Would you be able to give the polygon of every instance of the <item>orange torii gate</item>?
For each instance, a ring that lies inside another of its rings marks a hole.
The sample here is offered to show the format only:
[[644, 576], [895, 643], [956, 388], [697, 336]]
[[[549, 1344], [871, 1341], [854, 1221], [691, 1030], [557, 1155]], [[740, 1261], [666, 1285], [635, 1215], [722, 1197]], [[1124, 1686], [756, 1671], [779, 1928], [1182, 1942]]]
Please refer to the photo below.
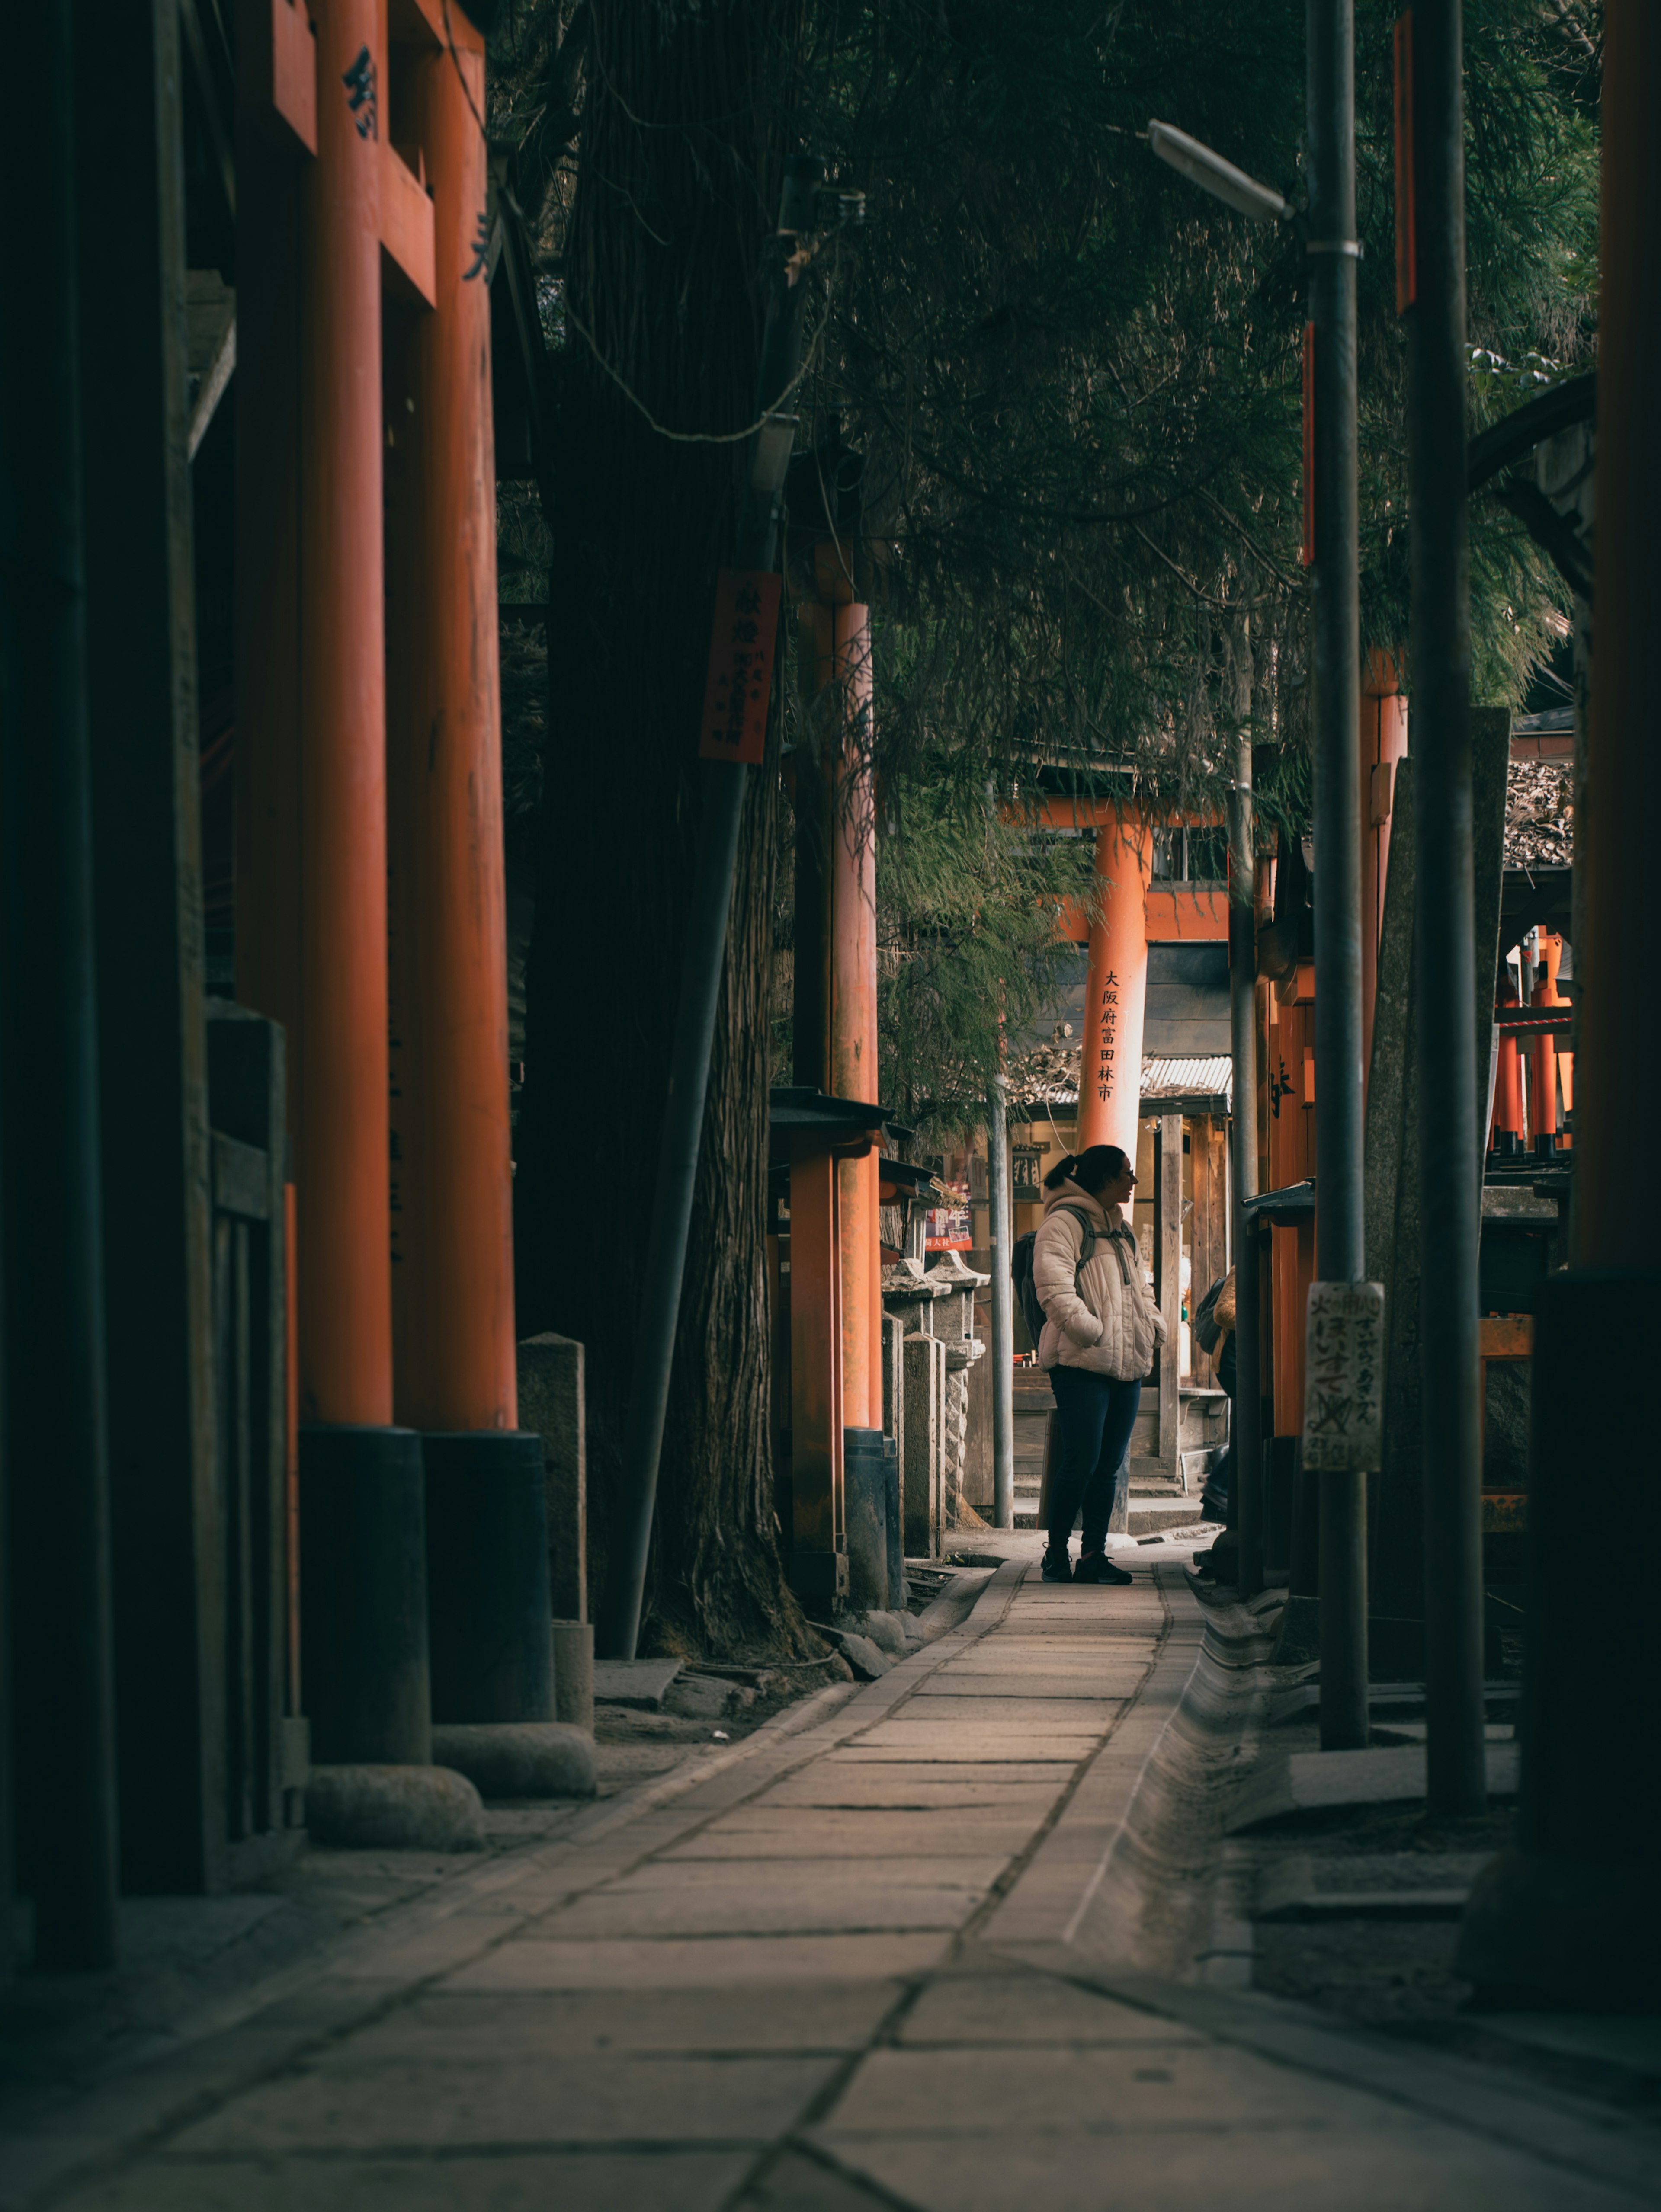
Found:
[[239, 19], [237, 997], [287, 1030], [296, 1207], [303, 1696], [320, 1761], [427, 1764], [433, 1724], [551, 1720], [552, 1687], [541, 1440], [517, 1431], [489, 298], [484, 39], [459, 6], [427, 0], [252, 0]]

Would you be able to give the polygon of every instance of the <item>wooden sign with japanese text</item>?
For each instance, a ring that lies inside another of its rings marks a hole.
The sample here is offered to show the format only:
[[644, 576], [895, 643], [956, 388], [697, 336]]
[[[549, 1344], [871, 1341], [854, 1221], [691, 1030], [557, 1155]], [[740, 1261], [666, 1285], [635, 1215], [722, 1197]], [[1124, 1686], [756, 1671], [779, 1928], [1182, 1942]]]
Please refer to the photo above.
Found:
[[699, 757], [756, 765], [763, 762], [782, 582], [778, 574], [723, 569], [720, 575], [711, 641]]
[[1378, 1283], [1315, 1283], [1310, 1286], [1306, 1323], [1306, 1382], [1302, 1462], [1305, 1469], [1322, 1472], [1367, 1472], [1382, 1466], [1384, 1289]]

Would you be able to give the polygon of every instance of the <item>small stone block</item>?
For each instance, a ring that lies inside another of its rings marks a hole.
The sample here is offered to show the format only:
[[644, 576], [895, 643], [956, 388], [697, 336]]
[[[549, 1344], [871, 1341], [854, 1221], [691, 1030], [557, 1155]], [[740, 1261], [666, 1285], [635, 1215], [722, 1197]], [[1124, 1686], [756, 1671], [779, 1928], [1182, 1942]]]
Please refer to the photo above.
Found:
[[587, 1620], [555, 1618], [552, 1623], [556, 1719], [583, 1730], [591, 1736], [593, 1731], [594, 1683], [593, 1626]]
[[678, 1658], [595, 1661], [593, 1671], [593, 1693], [596, 1703], [656, 1711], [662, 1711], [665, 1693], [681, 1672], [682, 1663]]
[[860, 1678], [874, 1681], [888, 1671], [896, 1662], [871, 1637], [814, 1624], [821, 1633], [832, 1641]]
[[438, 1765], [319, 1765], [311, 1769], [306, 1796], [307, 1827], [314, 1842], [332, 1847], [450, 1851], [482, 1850], [486, 1843], [482, 1802], [473, 1784], [460, 1773]]
[[466, 1778], [486, 1799], [587, 1798], [597, 1793], [593, 1738], [576, 1727], [556, 1722], [445, 1725], [434, 1728], [434, 1756]]

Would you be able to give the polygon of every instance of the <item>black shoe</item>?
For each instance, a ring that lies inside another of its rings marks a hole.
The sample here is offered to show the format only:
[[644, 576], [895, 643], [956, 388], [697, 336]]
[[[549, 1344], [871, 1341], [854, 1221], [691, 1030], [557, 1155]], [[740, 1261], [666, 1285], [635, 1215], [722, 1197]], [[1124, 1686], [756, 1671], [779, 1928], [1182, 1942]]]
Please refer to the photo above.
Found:
[[1073, 1579], [1067, 1549], [1052, 1547], [1046, 1548], [1042, 1565], [1042, 1579], [1047, 1583], [1065, 1583]]
[[1133, 1575], [1110, 1560], [1104, 1551], [1081, 1555], [1071, 1578], [1076, 1583], [1128, 1585], [1133, 1582]]

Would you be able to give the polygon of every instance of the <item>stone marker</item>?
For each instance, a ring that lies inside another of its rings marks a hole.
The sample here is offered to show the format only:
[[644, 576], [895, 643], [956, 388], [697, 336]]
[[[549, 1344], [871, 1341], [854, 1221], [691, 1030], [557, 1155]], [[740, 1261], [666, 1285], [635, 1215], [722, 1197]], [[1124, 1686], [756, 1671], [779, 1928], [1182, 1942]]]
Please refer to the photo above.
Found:
[[556, 1719], [593, 1733], [594, 1681], [593, 1625], [588, 1621], [556, 1618], [551, 1623], [555, 1680]]
[[521, 1428], [537, 1432], [542, 1439], [546, 1480], [552, 1614], [557, 1619], [582, 1622], [587, 1619], [586, 1571], [586, 1451], [584, 1348], [580, 1342], [550, 1333], [521, 1340], [517, 1346], [520, 1418]]
[[944, 1389], [944, 1345], [920, 1333], [904, 1337], [903, 1346], [905, 1374], [904, 1437], [902, 1466], [902, 1507], [906, 1557], [921, 1559], [938, 1557], [940, 1465]]

